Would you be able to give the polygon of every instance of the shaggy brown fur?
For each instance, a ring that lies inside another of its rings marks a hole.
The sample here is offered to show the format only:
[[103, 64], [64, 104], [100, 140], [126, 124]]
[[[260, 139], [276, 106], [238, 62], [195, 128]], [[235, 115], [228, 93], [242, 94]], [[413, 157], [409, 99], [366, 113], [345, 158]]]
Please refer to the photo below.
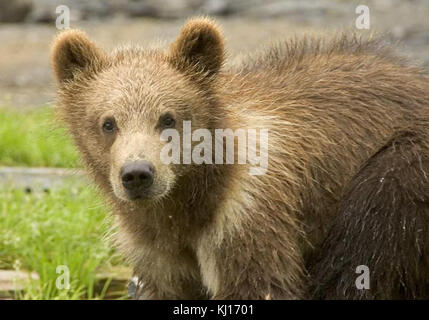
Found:
[[[81, 31], [67, 31], [59, 35], [53, 47], [52, 64], [59, 83], [60, 111], [92, 176], [113, 207], [119, 228], [118, 243], [131, 261], [144, 287], [140, 296], [151, 298], [276, 299], [319, 298], [429, 298], [427, 289], [429, 265], [429, 126], [429, 108], [428, 79], [419, 69], [408, 66], [377, 41], [344, 36], [331, 41], [307, 39], [281, 43], [259, 54], [252, 54], [229, 68], [223, 67], [224, 52], [223, 39], [218, 27], [209, 19], [199, 18], [188, 21], [177, 40], [167, 49], [120, 48], [110, 55], [95, 47]], [[160, 141], [160, 121], [166, 113], [174, 117], [180, 133], [182, 120], [192, 120], [192, 128], [269, 129], [269, 167], [266, 175], [250, 176], [246, 165], [163, 165], [158, 154], [165, 142]], [[121, 185], [119, 175], [123, 164], [131, 159], [144, 159], [153, 163], [156, 173], [154, 183], [145, 200], [129, 200]], [[358, 290], [355, 286], [357, 265], [367, 265], [371, 271], [371, 290]], [[105, 119], [115, 120], [115, 132], [107, 134], [101, 129]]]

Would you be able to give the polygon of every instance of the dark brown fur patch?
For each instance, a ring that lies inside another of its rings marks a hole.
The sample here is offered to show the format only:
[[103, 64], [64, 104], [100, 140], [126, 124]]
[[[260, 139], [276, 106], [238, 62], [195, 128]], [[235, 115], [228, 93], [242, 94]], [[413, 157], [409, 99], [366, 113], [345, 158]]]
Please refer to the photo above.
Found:
[[[353, 178], [339, 204], [338, 214], [330, 227], [327, 235], [320, 247], [315, 250], [315, 258], [309, 262], [314, 297], [335, 299], [354, 298], [377, 299], [405, 299], [428, 298], [429, 244], [429, 179], [428, 137], [425, 131], [414, 130], [401, 133], [393, 138], [367, 161]], [[370, 290], [358, 290], [355, 285], [356, 267], [361, 264], [368, 266], [370, 271]]]

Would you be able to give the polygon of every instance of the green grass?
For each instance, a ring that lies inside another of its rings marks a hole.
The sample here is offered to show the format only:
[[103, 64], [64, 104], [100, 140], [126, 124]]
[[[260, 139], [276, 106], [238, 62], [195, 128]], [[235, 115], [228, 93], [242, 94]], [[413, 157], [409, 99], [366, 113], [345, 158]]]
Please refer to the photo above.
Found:
[[[24, 290], [16, 293], [14, 298], [23, 299], [103, 299], [110, 281], [100, 288], [96, 275], [100, 272], [104, 273], [113, 266], [123, 266], [123, 261], [105, 238], [111, 224], [106, 220], [107, 209], [93, 188], [80, 184], [64, 186], [46, 193], [26, 193], [22, 190], [0, 187], [0, 269], [13, 269], [36, 272], [41, 280], [33, 281], [26, 285]], [[27, 111], [18, 111], [11, 108], [0, 108], [0, 166], [63, 167], [80, 167], [78, 157], [70, 138], [55, 120], [53, 109], [48, 106]], [[57, 266], [67, 266], [70, 273], [70, 289], [59, 289], [56, 285], [57, 279], [63, 273], [57, 273]], [[125, 295], [121, 288], [120, 295]]]
[[64, 129], [58, 126], [58, 122], [55, 119], [53, 110], [49, 106], [27, 111], [18, 111], [11, 108], [0, 108], [0, 165], [9, 166], [26, 166], [49, 167], [78, 167], [79, 163], [76, 151]]
[[[97, 270], [103, 267], [123, 264], [121, 260], [104, 238], [109, 229], [109, 223], [105, 220], [107, 208], [103, 205], [96, 192], [90, 187], [82, 185], [65, 187], [48, 193], [42, 193], [28, 194], [20, 190], [0, 190], [0, 269], [17, 269], [37, 272], [40, 277], [40, 281], [35, 281], [21, 294], [15, 298], [34, 299], [103, 299], [104, 292], [95, 294], [96, 276]], [[61, 274], [57, 274], [57, 268], [60, 264], [68, 267], [70, 272], [70, 290], [58, 289], [56, 285], [56, 280]]]

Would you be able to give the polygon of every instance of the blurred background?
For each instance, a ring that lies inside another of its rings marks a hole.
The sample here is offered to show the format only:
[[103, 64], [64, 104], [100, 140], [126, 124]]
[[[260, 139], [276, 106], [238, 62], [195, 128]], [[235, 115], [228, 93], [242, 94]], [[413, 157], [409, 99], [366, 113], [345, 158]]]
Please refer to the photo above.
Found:
[[[131, 271], [106, 238], [113, 232], [111, 220], [105, 218], [109, 210], [92, 187], [86, 181], [80, 163], [70, 139], [55, 119], [52, 108], [55, 102], [55, 84], [49, 66], [50, 44], [56, 33], [57, 6], [66, 5], [70, 10], [70, 27], [84, 29], [95, 42], [109, 50], [120, 44], [132, 42], [144, 46], [159, 39], [171, 41], [177, 36], [181, 26], [188, 17], [205, 14], [217, 18], [223, 27], [229, 57], [254, 50], [273, 41], [304, 33], [331, 34], [345, 30], [352, 30], [358, 33], [379, 32], [397, 44], [398, 50], [425, 67], [429, 67], [429, 0], [380, 0], [356, 1], [334, 0], [61, 0], [0, 0], [0, 299], [127, 299], [127, 282], [131, 275]], [[370, 30], [357, 30], [354, 25], [358, 15], [355, 11], [358, 5], [367, 5], [370, 11]], [[60, 275], [58, 266], [66, 266], [69, 271], [69, 289], [57, 284]]]
[[361, 1], [325, 0], [151, 0], [0, 0], [0, 61], [0, 102], [11, 104], [16, 107], [33, 106], [51, 101], [53, 97], [53, 83], [49, 65], [49, 45], [56, 32], [55, 23], [57, 16], [55, 10], [58, 5], [64, 4], [70, 8], [71, 18], [70, 28], [81, 28], [104, 47], [111, 48], [121, 43], [132, 42], [144, 45], [158, 38], [173, 40], [185, 19], [196, 14], [206, 14], [218, 17], [224, 29], [229, 53], [234, 54], [240, 51], [248, 51], [267, 43], [271, 40], [287, 37], [293, 34], [305, 32], [322, 33], [332, 32], [346, 28], [354, 28], [357, 15], [354, 9], [360, 4], [366, 4], [370, 10], [370, 31], [389, 32], [392, 39], [401, 41], [407, 52], [429, 65], [429, 0], [383, 0]]

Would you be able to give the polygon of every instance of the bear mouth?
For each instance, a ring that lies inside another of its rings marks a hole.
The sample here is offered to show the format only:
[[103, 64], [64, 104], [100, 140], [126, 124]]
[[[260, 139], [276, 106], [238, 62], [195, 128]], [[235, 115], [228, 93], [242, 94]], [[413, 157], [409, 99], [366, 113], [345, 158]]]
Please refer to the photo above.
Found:
[[148, 199], [151, 198], [150, 196], [142, 194], [138, 194], [134, 195], [128, 195], [129, 200], [135, 201]]
[[123, 200], [137, 203], [142, 202], [153, 200], [159, 198], [163, 196], [165, 192], [159, 192], [155, 189], [152, 188], [148, 190], [139, 190], [133, 191], [131, 192], [127, 190], [123, 190], [120, 195], [115, 193], [116, 197], [117, 197]]
[[153, 195], [150, 193], [152, 192], [125, 192], [127, 199], [131, 201], [138, 201], [147, 200], [153, 198]]

